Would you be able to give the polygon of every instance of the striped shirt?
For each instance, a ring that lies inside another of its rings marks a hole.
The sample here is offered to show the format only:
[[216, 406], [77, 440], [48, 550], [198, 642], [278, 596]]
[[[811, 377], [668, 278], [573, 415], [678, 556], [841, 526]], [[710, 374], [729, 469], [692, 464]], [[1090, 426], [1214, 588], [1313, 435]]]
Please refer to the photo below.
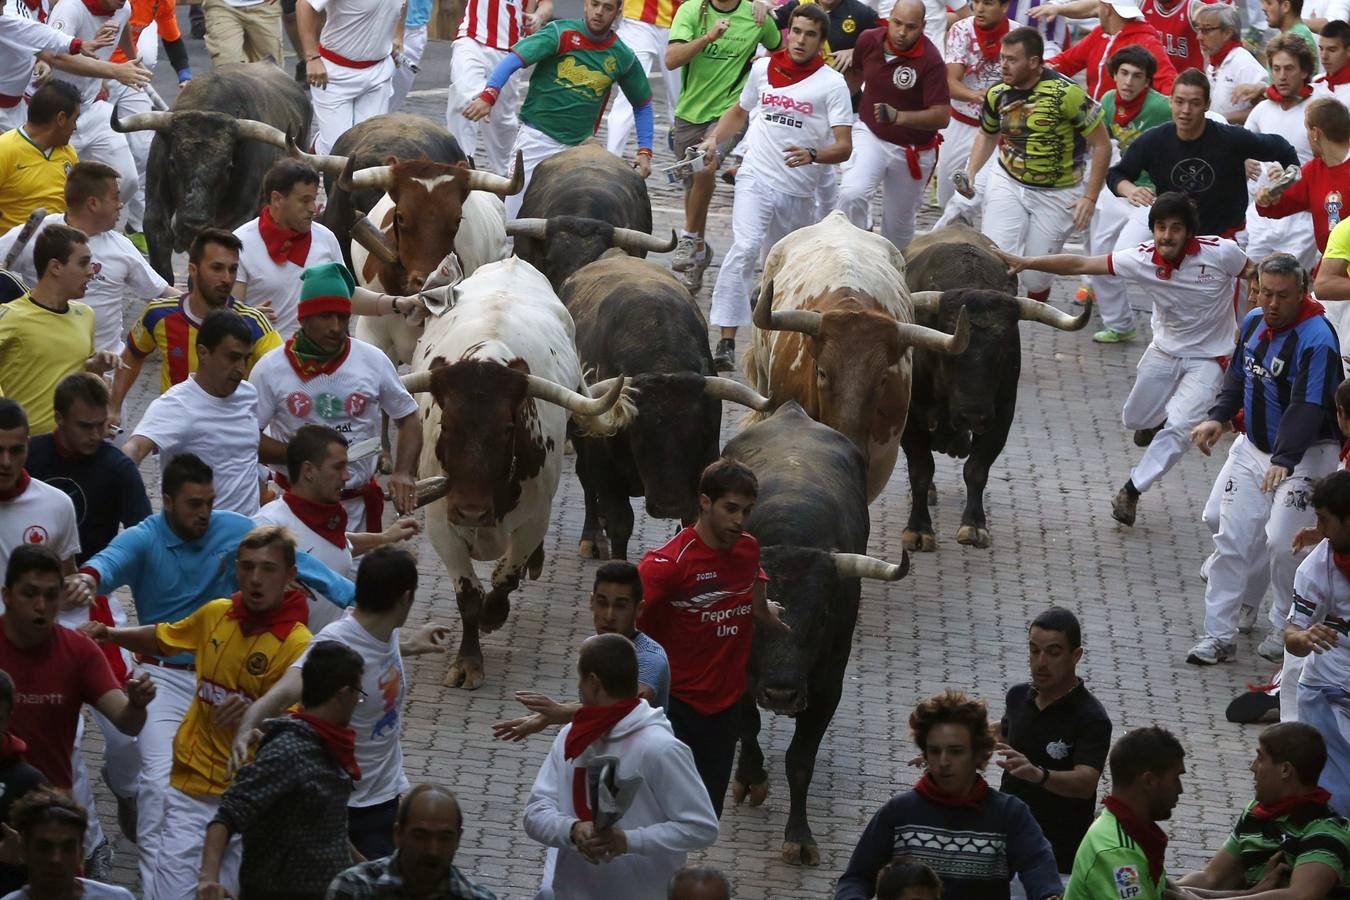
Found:
[[468, 0], [457, 34], [457, 38], [467, 37], [489, 48], [501, 51], [509, 51], [524, 34], [524, 15], [523, 0]]
[[[166, 298], [150, 302], [128, 334], [127, 343], [136, 356], [143, 359], [156, 349], [162, 353], [160, 392], [186, 380], [187, 376], [198, 371], [196, 337], [199, 324], [187, 309], [188, 295], [176, 298]], [[253, 334], [254, 344], [245, 376], [267, 352], [282, 346], [283, 341], [263, 313], [231, 298], [227, 307], [242, 316]]]
[[[1253, 815], [1254, 800], [1239, 818], [1223, 846], [1224, 850], [1241, 862], [1243, 874], [1242, 888], [1251, 889], [1265, 877], [1268, 863], [1277, 851], [1283, 854], [1283, 862], [1295, 870], [1301, 865], [1319, 863], [1330, 868], [1336, 874], [1338, 888], [1350, 888], [1350, 823], [1322, 803], [1302, 803], [1286, 815], [1264, 818]], [[1341, 896], [1341, 892], [1334, 888], [1328, 896]]]
[[680, 4], [679, 0], [624, 0], [623, 9], [623, 16], [628, 19], [639, 21], [660, 27], [669, 28], [675, 12]]

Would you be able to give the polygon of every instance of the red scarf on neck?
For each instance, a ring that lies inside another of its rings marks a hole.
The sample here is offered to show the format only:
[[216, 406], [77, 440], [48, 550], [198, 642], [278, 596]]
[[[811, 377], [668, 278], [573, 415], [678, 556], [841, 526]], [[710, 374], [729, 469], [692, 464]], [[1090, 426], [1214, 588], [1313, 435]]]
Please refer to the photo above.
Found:
[[37, 14], [37, 21], [46, 23], [47, 17], [43, 7], [42, 0], [23, 0], [25, 6]]
[[1350, 65], [1344, 65], [1336, 73], [1328, 74], [1324, 74], [1321, 78], [1319, 82], [1330, 88], [1346, 84], [1350, 84]]
[[1312, 95], [1313, 89], [1311, 85], [1304, 85], [1300, 87], [1295, 97], [1292, 98], [1283, 96], [1273, 85], [1267, 88], [1265, 95], [1268, 99], [1282, 104], [1291, 100], [1302, 100]]
[[254, 636], [268, 630], [280, 641], [284, 641], [296, 625], [308, 623], [308, 605], [305, 594], [298, 590], [287, 590], [280, 606], [267, 612], [256, 614], [247, 609], [243, 602], [241, 593], [237, 592], [232, 596], [232, 608], [225, 614], [229, 618], [240, 620], [241, 629], [245, 636]]
[[1289, 814], [1299, 807], [1305, 805], [1311, 805], [1325, 807], [1330, 803], [1331, 795], [1327, 790], [1319, 787], [1311, 791], [1287, 797], [1272, 804], [1267, 805], [1259, 802], [1250, 810], [1252, 816], [1259, 819], [1267, 819], [1279, 817]]
[[355, 758], [355, 733], [352, 728], [340, 726], [326, 721], [301, 710], [294, 710], [289, 714], [294, 718], [307, 723], [317, 734], [337, 762], [355, 781], [359, 781], [362, 776], [359, 766]]
[[1333, 551], [1333, 561], [1338, 570], [1347, 580], [1350, 580], [1350, 554], [1341, 554]]
[[991, 28], [986, 29], [976, 22], [972, 23], [981, 55], [986, 60], [994, 60], [998, 58], [1002, 38], [1010, 31], [1010, 21], [1005, 16], [998, 24]]
[[1170, 278], [1172, 272], [1176, 270], [1187, 256], [1192, 256], [1200, 252], [1200, 245], [1197, 238], [1191, 236], [1183, 250], [1183, 256], [1175, 264], [1164, 259], [1155, 247], [1152, 259], [1153, 264], [1161, 270], [1157, 274], [1165, 280]]
[[1165, 851], [1168, 843], [1168, 836], [1154, 823], [1140, 818], [1130, 807], [1108, 794], [1103, 803], [1104, 807], [1113, 814], [1125, 831], [1144, 852], [1149, 868], [1149, 876], [1155, 883], [1163, 876]]
[[287, 359], [294, 370], [300, 377], [303, 382], [321, 375], [331, 374], [339, 369], [349, 356], [351, 343], [348, 337], [342, 350], [325, 362], [321, 362], [311, 359], [303, 359], [295, 352], [294, 347], [297, 336], [293, 335], [286, 342], [283, 348]]
[[1320, 302], [1305, 294], [1298, 314], [1293, 322], [1279, 329], [1270, 328], [1269, 324], [1264, 324], [1257, 336], [1258, 341], [1265, 339], [1269, 335], [1284, 333], [1311, 318], [1324, 313], [1325, 309]]
[[269, 207], [264, 206], [259, 217], [259, 232], [269, 256], [275, 264], [280, 265], [287, 260], [302, 268], [305, 266], [312, 240], [312, 231], [299, 232], [284, 228], [274, 221]]
[[0, 491], [0, 502], [5, 502], [14, 500], [24, 493], [31, 481], [31, 477], [26, 470], [21, 470], [14, 488], [10, 491]]
[[1122, 99], [1118, 91], [1115, 97], [1115, 106], [1113, 120], [1116, 125], [1121, 126], [1128, 125], [1139, 113], [1150, 91], [1146, 88], [1137, 95], [1134, 100], [1128, 101]]
[[21, 760], [27, 748], [26, 742], [11, 733], [6, 733], [0, 739], [0, 762], [7, 762], [13, 760]]
[[90, 13], [96, 17], [103, 19], [108, 17], [110, 14], [104, 6], [102, 0], [83, 0], [84, 4]]
[[325, 503], [309, 500], [299, 496], [292, 490], [286, 490], [282, 496], [282, 500], [305, 525], [338, 548], [343, 550], [347, 548], [346, 528], [348, 516], [341, 502]]
[[635, 709], [640, 701], [636, 698], [620, 700], [607, 706], [582, 706], [573, 717], [569, 734], [565, 741], [565, 761], [579, 757], [591, 744], [606, 734], [620, 721]]
[[774, 52], [770, 57], [768, 68], [768, 80], [771, 87], [780, 88], [795, 84], [807, 78], [824, 64], [824, 58], [818, 54], [804, 64], [800, 65], [793, 61], [785, 48]]
[[966, 795], [958, 795], [949, 793], [940, 788], [929, 772], [925, 772], [914, 787], [915, 792], [926, 799], [938, 805], [950, 808], [960, 808], [964, 807], [979, 808], [989, 789], [988, 784], [982, 776], [978, 776], [972, 789]]
[[1235, 40], [1230, 40], [1209, 57], [1209, 62], [1217, 69], [1222, 63], [1228, 54], [1234, 50], [1243, 47], [1242, 42]]
[[883, 37], [885, 53], [898, 57], [911, 59], [920, 57], [923, 52], [923, 40], [918, 40], [909, 50], [901, 51], [896, 49], [892, 42], [888, 31]]

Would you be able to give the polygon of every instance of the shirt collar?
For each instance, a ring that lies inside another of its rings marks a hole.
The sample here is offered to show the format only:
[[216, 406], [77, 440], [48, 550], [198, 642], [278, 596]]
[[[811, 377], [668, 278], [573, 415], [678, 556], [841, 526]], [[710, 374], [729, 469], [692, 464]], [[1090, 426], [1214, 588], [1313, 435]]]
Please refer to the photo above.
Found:
[[[437, 898], [474, 898], [471, 883], [452, 864], [445, 880], [430, 895]], [[401, 889], [404, 883], [398, 868], [399, 851], [396, 849], [384, 862], [383, 869], [375, 880], [374, 885], [377, 891], [389, 891]]]

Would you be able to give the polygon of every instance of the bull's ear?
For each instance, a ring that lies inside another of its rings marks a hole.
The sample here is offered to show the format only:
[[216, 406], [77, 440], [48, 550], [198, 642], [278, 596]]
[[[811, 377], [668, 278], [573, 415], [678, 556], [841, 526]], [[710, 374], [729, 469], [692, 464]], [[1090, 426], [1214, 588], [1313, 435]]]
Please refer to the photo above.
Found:
[[392, 167], [399, 162], [399, 158], [396, 156], [391, 154], [391, 155], [385, 157], [383, 161], [383, 165]]
[[462, 160], [452, 164], [455, 167], [466, 170], [472, 171], [473, 169], [470, 163], [466, 160]]
[[520, 357], [516, 357], [507, 364], [508, 368], [521, 372], [524, 374], [530, 374], [530, 368], [528, 362], [524, 359]]

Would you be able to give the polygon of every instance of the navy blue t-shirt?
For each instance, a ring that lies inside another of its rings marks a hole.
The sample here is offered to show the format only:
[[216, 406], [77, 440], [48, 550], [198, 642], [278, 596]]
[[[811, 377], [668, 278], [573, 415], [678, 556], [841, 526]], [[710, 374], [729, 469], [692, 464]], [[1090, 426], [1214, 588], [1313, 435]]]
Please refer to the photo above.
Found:
[[31, 438], [26, 468], [31, 476], [65, 492], [74, 504], [81, 547], [77, 562], [81, 564], [106, 546], [118, 534], [119, 526], [129, 528], [151, 515], [152, 511], [143, 481], [137, 466], [117, 448], [105, 441], [92, 457], [82, 458], [64, 455], [57, 450], [54, 432]]

